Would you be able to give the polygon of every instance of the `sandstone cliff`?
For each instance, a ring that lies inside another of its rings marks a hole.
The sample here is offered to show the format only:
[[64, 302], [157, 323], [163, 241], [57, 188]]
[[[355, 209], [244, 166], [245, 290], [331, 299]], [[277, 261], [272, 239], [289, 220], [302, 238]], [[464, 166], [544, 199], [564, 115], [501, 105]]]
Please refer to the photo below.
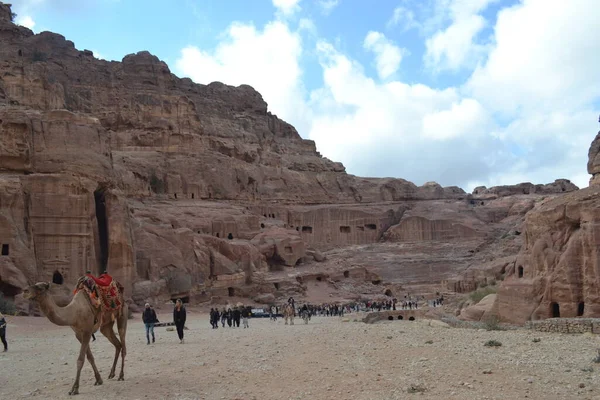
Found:
[[598, 154], [600, 147], [600, 133], [592, 142], [589, 153], [588, 172], [593, 175], [590, 182], [590, 187], [569, 193], [563, 196], [543, 201], [540, 206], [527, 214], [524, 226], [525, 242], [520, 252], [511, 266], [506, 279], [500, 289], [494, 310], [503, 320], [516, 323], [553, 317], [600, 317], [600, 291], [598, 283], [600, 279], [600, 187], [597, 180], [598, 168]]
[[528, 184], [477, 190], [471, 195], [456, 187], [444, 188], [433, 182], [419, 187], [403, 179], [361, 178], [347, 174], [343, 165], [320, 156], [313, 141], [303, 139], [292, 126], [272, 115], [261, 95], [248, 85], [233, 87], [217, 82], [202, 86], [173, 75], [166, 64], [146, 51], [125, 56], [121, 62], [97, 61], [89, 50], [80, 51], [61, 35], [48, 32], [36, 34], [11, 22], [9, 6], [0, 4], [0, 291], [14, 297], [29, 283], [43, 280], [71, 286], [87, 269], [97, 273], [106, 269], [125, 284], [128, 297], [137, 303], [162, 301], [180, 297], [192, 302], [223, 301], [230, 297], [245, 297], [268, 302], [292, 294], [331, 298], [396, 294], [406, 284], [442, 284], [452, 290], [464, 291], [506, 267], [502, 258], [516, 255], [522, 236], [502, 237], [519, 229], [524, 217], [544, 196], [559, 196], [578, 188], [562, 179], [548, 185]]

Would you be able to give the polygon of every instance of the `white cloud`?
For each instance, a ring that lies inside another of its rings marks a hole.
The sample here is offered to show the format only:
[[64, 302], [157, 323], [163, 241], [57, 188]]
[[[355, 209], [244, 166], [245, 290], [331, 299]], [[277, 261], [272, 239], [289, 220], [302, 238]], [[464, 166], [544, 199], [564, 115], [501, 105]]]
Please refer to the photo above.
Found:
[[483, 17], [476, 15], [472, 15], [467, 18], [461, 20], [453, 24], [444, 31], [439, 31], [432, 37], [426, 41], [426, 48], [425, 61], [428, 66], [437, 70], [441, 70], [445, 69], [456, 70], [460, 68], [466, 63], [470, 61], [469, 57], [478, 53], [480, 54], [480, 47], [476, 47], [473, 43], [473, 38], [485, 27], [485, 21]]
[[285, 16], [289, 16], [297, 12], [301, 9], [299, 5], [300, 0], [272, 0], [272, 3], [275, 8]]
[[106, 58], [99, 52], [95, 50], [92, 50], [92, 52], [95, 58], [105, 60]]
[[[440, 29], [426, 40], [426, 52], [424, 56], [424, 60], [427, 66], [437, 71], [448, 69], [457, 70], [465, 66], [474, 65], [483, 54], [485, 50], [485, 46], [477, 44], [475, 40], [488, 22], [479, 13], [483, 11], [491, 4], [499, 0], [440, 0], [440, 4], [448, 7], [438, 7], [438, 13], [445, 13], [452, 23], [444, 29]], [[444, 15], [438, 16], [437, 20], [444, 20]]]
[[542, 0], [526, 0], [522, 4], [500, 11], [495, 29], [495, 46], [491, 51], [486, 63], [476, 69], [467, 85], [469, 92], [482, 99], [489, 108], [513, 115], [517, 112], [577, 110], [600, 98], [600, 41], [594, 32], [600, 19], [600, 8], [595, 0], [550, 1]]
[[399, 6], [394, 9], [393, 14], [389, 21], [387, 23], [387, 27], [390, 28], [399, 25], [401, 26], [403, 31], [406, 31], [415, 28], [420, 28], [421, 24], [416, 19], [414, 11], [406, 7]]
[[375, 55], [378, 74], [381, 79], [385, 79], [396, 73], [399, 67], [406, 50], [400, 48], [391, 41], [386, 38], [385, 35], [379, 32], [370, 31], [365, 38], [363, 45], [365, 49], [372, 51]]
[[[302, 84], [303, 36], [311, 38], [318, 33], [312, 22], [299, 21], [295, 32], [286, 20], [273, 21], [260, 29], [248, 24], [233, 23], [228, 29], [219, 45], [211, 51], [191, 46], [184, 49], [175, 67], [178, 71], [202, 84], [216, 80], [235, 85], [248, 83], [260, 91], [274, 112], [297, 127], [301, 135], [315, 140], [319, 151], [328, 158], [343, 162], [351, 173], [364, 176], [397, 176], [421, 184], [434, 179], [444, 185], [459, 185], [468, 190], [478, 185], [514, 184], [523, 181], [546, 183], [558, 178], [567, 178], [584, 187], [587, 183], [586, 164], [589, 145], [597, 129], [594, 105], [600, 93], [600, 75], [596, 73], [600, 60], [600, 42], [596, 39], [594, 27], [600, 16], [594, 0], [575, 0], [550, 4], [545, 0], [527, 0], [501, 12], [495, 25], [492, 45], [477, 48], [476, 38], [483, 21], [479, 13], [489, 4], [489, 0], [438, 0], [446, 5], [450, 25], [431, 36], [432, 62], [439, 68], [462, 68], [473, 62], [475, 47], [479, 65], [463, 86], [437, 89], [418, 83], [409, 84], [393, 78], [402, 61], [403, 51], [380, 32], [368, 32], [362, 46], [375, 54], [378, 79], [372, 79], [356, 59], [341, 51], [342, 45], [322, 40], [315, 45], [323, 78], [323, 85], [307, 94]], [[422, 26], [432, 26], [433, 22], [423, 22]]]
[[324, 15], [329, 15], [333, 10], [333, 9], [337, 7], [341, 1], [342, 0], [318, 0], [318, 4], [322, 11]]
[[318, 46], [324, 73], [324, 87], [312, 97], [313, 122], [309, 137], [317, 142], [319, 150], [329, 158], [342, 161], [351, 168], [351, 172], [366, 175], [407, 177], [421, 184], [434, 178], [450, 183], [457, 183], [453, 175], [478, 176], [485, 178], [488, 167], [485, 160], [478, 155], [483, 144], [490, 144], [495, 140], [485, 135], [491, 124], [486, 111], [473, 99], [463, 99], [455, 89], [436, 90], [421, 84], [409, 85], [398, 81], [382, 84], [376, 83], [365, 75], [359, 64], [337, 51], [330, 43], [322, 42]]
[[176, 62], [176, 69], [182, 74], [199, 83], [207, 84], [214, 81], [218, 81], [231, 85], [249, 84], [261, 93], [269, 105], [269, 109], [280, 117], [298, 125], [298, 129], [307, 128], [301, 123], [306, 120], [303, 116], [306, 111], [303, 99], [304, 94], [301, 82], [302, 71], [299, 65], [299, 60], [302, 53], [302, 41], [299, 33], [291, 31], [284, 22], [276, 21], [267, 24], [262, 31], [249, 24], [233, 23], [225, 32], [223, 41], [212, 51], [205, 51], [191, 45], [183, 49], [180, 57]]
[[31, 16], [27, 15], [22, 16], [18, 15], [15, 21], [16, 23], [17, 24], [26, 27], [33, 30], [35, 23]]

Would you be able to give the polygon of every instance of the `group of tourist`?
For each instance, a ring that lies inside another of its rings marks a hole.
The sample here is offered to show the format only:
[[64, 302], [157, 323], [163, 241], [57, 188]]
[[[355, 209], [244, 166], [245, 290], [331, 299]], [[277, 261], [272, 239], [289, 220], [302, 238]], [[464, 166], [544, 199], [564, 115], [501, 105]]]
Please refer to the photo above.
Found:
[[[384, 301], [351, 302], [346, 304], [332, 303], [326, 303], [315, 305], [307, 303], [297, 307], [293, 298], [288, 299], [287, 305], [291, 305], [294, 316], [301, 316], [305, 313], [308, 317], [317, 316], [331, 317], [336, 316], [343, 317], [345, 313], [364, 311], [401, 310], [419, 309], [419, 300], [426, 301], [423, 296], [412, 297], [408, 294], [401, 303], [395, 298]], [[223, 329], [226, 325], [231, 328], [239, 328], [241, 321], [243, 328], [249, 328], [250, 307], [238, 306], [232, 307], [228, 305], [220, 310], [216, 308], [210, 308], [209, 321], [212, 329], [218, 329], [220, 324]], [[142, 317], [144, 325], [145, 323], [147, 344], [155, 343], [154, 325], [159, 322], [156, 312], [150, 304], [146, 302]], [[187, 313], [182, 301], [178, 299], [173, 310], [173, 321], [181, 344], [184, 344], [184, 330]], [[268, 309], [271, 321], [276, 321], [277, 317], [286, 305], [280, 307], [272, 304]], [[5, 319], [0, 315], [0, 335], [6, 351], [7, 347], [5, 336]], [[437, 293], [435, 299], [427, 301], [430, 306], [437, 307], [443, 305], [444, 298]]]
[[231, 328], [240, 328], [240, 318], [244, 328], [249, 328], [248, 319], [250, 315], [250, 308], [241, 306], [240, 307], [236, 306], [232, 308], [229, 306], [221, 310], [220, 312], [218, 308], [211, 308], [210, 315], [210, 323], [213, 329], [218, 329], [220, 321], [224, 329], [226, 323]]
[[[150, 335], [152, 338], [152, 343], [155, 343], [155, 337], [154, 328], [157, 323], [159, 323], [156, 312], [152, 306], [148, 303], [146, 303], [142, 316], [142, 320], [145, 326], [147, 344], [150, 345]], [[181, 299], [177, 299], [173, 312], [173, 321], [181, 344], [184, 344], [184, 329], [187, 316], [187, 313]]]

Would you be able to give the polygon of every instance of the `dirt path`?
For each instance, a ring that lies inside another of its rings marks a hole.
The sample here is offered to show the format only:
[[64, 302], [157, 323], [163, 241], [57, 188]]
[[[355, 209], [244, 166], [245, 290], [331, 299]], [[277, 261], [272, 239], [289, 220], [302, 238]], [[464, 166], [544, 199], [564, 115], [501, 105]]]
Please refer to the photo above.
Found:
[[[129, 321], [125, 383], [106, 379], [112, 362], [113, 348], [102, 335], [91, 345], [105, 384], [95, 388], [92, 370], [87, 361], [82, 372], [79, 399], [238, 399], [275, 400], [290, 399], [383, 400], [416, 398], [427, 399], [600, 399], [600, 365], [592, 362], [600, 343], [596, 337], [535, 333], [527, 331], [492, 332], [427, 326], [421, 322], [396, 321], [370, 325], [357, 322], [344, 322], [338, 318], [313, 318], [308, 326], [297, 319], [295, 326], [284, 326], [283, 321], [271, 322], [267, 319], [250, 320], [250, 329], [211, 329], [206, 315], [190, 312], [185, 344], [179, 344], [176, 334], [157, 327], [157, 343], [146, 346], [143, 327], [138, 318]], [[8, 318], [9, 353], [0, 353], [0, 399], [66, 399], [74, 377], [78, 345], [70, 329], [54, 326], [44, 318], [25, 317]], [[491, 348], [482, 346], [490, 338], [502, 342], [503, 347]], [[424, 389], [424, 393], [408, 394], [410, 386]], [[534, 337], [542, 338], [538, 344], [531, 341]], [[169, 321], [166, 313], [158, 319]]]

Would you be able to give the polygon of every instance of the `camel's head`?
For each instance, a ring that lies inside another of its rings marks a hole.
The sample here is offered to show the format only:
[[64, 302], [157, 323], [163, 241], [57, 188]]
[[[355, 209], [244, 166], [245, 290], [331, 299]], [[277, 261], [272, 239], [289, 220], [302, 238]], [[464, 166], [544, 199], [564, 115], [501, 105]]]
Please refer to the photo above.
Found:
[[50, 284], [46, 282], [40, 282], [30, 286], [26, 289], [24, 290], [23, 295], [24, 298], [30, 300], [34, 300], [40, 296], [48, 291], [50, 287]]

